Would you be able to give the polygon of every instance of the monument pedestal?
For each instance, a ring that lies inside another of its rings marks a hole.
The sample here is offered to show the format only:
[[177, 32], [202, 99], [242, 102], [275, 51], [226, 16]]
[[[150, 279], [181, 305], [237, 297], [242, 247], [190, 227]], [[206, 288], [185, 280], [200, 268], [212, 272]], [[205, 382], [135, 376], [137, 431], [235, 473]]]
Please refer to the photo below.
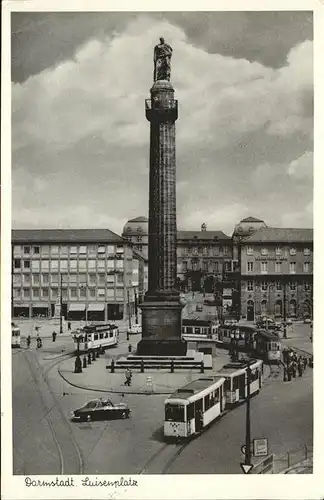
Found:
[[165, 301], [161, 302], [157, 301], [145, 301], [140, 307], [142, 311], [142, 339], [137, 346], [137, 355], [174, 356], [185, 356], [187, 352], [187, 342], [181, 338], [181, 312], [184, 306], [177, 301]]

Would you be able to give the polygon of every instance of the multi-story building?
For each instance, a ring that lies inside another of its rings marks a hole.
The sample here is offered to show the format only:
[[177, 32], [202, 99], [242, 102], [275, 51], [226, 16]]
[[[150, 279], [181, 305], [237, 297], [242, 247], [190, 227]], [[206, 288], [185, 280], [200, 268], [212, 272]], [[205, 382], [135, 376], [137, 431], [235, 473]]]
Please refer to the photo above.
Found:
[[130, 241], [133, 245], [134, 250], [138, 251], [143, 255], [146, 260], [148, 259], [148, 220], [145, 216], [140, 216], [133, 219], [128, 220], [123, 229], [122, 233], [122, 237]]
[[202, 224], [200, 231], [178, 231], [177, 236], [177, 272], [178, 282], [181, 289], [186, 290], [198, 291], [203, 290], [209, 293], [214, 293], [216, 282], [221, 282], [224, 271], [230, 270], [232, 258], [232, 239], [221, 231], [207, 231], [206, 224]]
[[127, 303], [128, 297], [134, 300], [134, 288], [143, 289], [141, 266], [143, 260], [140, 255], [133, 253], [132, 244], [120, 236], [106, 229], [79, 229], [73, 230], [45, 229], [40, 230], [12, 230], [12, 316], [23, 315], [27, 317], [42, 316], [54, 316], [58, 306], [63, 316], [68, 319], [97, 320], [113, 320], [122, 319], [127, 312]]
[[313, 291], [313, 229], [294, 229], [263, 227], [241, 241], [241, 316], [252, 321], [256, 316], [265, 315], [276, 317], [290, 317], [295, 318], [312, 315]]

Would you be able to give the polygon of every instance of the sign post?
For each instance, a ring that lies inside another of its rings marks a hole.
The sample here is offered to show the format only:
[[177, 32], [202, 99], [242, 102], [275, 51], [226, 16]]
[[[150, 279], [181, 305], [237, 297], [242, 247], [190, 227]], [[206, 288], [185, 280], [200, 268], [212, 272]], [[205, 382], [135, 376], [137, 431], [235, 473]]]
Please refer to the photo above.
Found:
[[245, 448], [245, 462], [240, 464], [242, 469], [245, 474], [250, 473], [253, 467], [253, 464], [251, 464], [251, 435], [250, 412], [250, 391], [251, 369], [248, 363], [247, 370], [247, 387], [246, 410], [246, 425]]
[[253, 442], [253, 454], [255, 457], [268, 456], [268, 442], [267, 438], [262, 438], [258, 439], [254, 439]]

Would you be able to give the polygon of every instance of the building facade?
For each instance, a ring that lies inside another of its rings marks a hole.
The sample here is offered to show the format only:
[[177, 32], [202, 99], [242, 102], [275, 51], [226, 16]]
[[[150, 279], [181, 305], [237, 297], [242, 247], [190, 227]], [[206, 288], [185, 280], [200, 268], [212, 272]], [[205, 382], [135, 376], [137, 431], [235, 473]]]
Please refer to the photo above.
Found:
[[201, 231], [178, 231], [177, 236], [177, 274], [179, 287], [184, 291], [204, 291], [208, 293], [214, 293], [217, 283], [221, 282], [223, 277], [223, 273], [231, 269], [232, 253], [232, 242], [230, 237], [226, 235], [221, 231], [208, 231], [205, 223], [201, 225]]
[[305, 316], [312, 317], [313, 293], [313, 229], [296, 229], [263, 227], [241, 241], [241, 317], [253, 321], [256, 316], [265, 315], [277, 318], [301, 318]]
[[128, 298], [134, 302], [134, 291], [143, 287], [142, 259], [139, 254], [134, 255], [132, 244], [120, 236], [106, 229], [56, 230], [12, 230], [12, 313], [14, 317], [20, 316], [31, 317], [41, 316], [52, 317], [59, 311], [66, 318], [92, 321], [97, 320], [103, 321], [123, 319], [128, 313]]
[[132, 243], [134, 250], [138, 251], [143, 255], [146, 262], [148, 258], [148, 218], [142, 216], [132, 219], [128, 220], [123, 229], [122, 233], [122, 237], [128, 240]]

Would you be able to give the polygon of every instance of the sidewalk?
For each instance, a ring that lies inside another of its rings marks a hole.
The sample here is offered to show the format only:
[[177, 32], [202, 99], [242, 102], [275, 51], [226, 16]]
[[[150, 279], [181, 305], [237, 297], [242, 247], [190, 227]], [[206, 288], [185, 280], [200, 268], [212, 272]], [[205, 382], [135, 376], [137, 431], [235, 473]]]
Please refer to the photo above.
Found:
[[89, 366], [83, 369], [83, 372], [78, 374], [74, 373], [74, 359], [63, 360], [57, 369], [61, 377], [69, 384], [83, 389], [103, 392], [137, 394], [162, 394], [169, 395], [178, 388], [191, 382], [201, 377], [212, 376], [225, 364], [229, 361], [228, 354], [220, 352], [213, 361], [213, 370], [207, 370], [202, 374], [199, 370], [179, 371], [171, 374], [169, 370], [159, 370], [149, 371], [142, 373], [133, 370], [132, 385], [129, 387], [124, 385], [125, 379], [124, 370], [120, 371], [116, 370], [113, 374], [105, 367], [110, 365], [111, 361], [111, 357], [106, 354], [97, 359]]

